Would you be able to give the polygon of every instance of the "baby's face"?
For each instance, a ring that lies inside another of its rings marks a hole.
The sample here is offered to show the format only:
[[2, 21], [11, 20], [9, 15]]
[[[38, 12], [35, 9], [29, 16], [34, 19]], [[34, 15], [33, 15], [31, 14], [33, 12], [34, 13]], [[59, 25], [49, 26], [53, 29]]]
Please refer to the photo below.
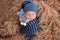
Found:
[[36, 18], [36, 13], [32, 11], [29, 11], [25, 13], [26, 19], [32, 20], [32, 19]]

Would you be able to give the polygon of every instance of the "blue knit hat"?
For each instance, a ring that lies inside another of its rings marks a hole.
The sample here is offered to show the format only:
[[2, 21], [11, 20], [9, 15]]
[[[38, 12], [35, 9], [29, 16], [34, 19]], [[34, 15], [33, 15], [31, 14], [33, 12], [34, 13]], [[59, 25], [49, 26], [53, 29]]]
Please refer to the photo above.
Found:
[[26, 13], [28, 11], [32, 11], [37, 13], [38, 9], [36, 3], [32, 2], [27, 4], [24, 6], [24, 12]]
[[23, 0], [22, 5], [21, 3], [21, 8], [19, 9], [24, 9], [24, 6], [29, 3], [31, 3], [31, 0]]

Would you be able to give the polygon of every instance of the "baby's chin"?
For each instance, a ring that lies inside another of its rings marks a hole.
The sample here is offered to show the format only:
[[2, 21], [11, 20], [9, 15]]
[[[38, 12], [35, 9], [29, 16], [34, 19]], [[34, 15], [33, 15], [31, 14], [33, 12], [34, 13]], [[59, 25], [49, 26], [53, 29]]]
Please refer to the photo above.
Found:
[[27, 18], [29, 21], [34, 19], [36, 18]]
[[30, 18], [30, 21], [34, 19], [36, 18], [32, 18], [31, 20]]
[[36, 18], [27, 18], [26, 20], [27, 22], [25, 23], [27, 23], [32, 20]]

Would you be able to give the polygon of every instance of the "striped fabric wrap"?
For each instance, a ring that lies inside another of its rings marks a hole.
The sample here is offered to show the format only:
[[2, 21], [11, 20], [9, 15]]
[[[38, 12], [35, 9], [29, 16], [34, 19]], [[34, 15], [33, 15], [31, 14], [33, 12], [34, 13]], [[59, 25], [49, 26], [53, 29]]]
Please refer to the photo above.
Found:
[[26, 26], [21, 25], [20, 32], [27, 37], [33, 37], [38, 30], [38, 26], [39, 20], [38, 22], [38, 17], [36, 17], [36, 18], [28, 22]]

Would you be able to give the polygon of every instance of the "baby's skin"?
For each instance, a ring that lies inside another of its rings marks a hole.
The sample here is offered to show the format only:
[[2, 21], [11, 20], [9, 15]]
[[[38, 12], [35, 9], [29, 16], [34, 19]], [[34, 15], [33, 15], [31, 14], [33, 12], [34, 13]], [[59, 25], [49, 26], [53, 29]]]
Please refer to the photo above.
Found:
[[[25, 23], [27, 23], [35, 18], [36, 18], [36, 13], [32, 11], [27, 11], [25, 14], [26, 18]], [[22, 21], [22, 19], [23, 18], [19, 17], [19, 21]]]

